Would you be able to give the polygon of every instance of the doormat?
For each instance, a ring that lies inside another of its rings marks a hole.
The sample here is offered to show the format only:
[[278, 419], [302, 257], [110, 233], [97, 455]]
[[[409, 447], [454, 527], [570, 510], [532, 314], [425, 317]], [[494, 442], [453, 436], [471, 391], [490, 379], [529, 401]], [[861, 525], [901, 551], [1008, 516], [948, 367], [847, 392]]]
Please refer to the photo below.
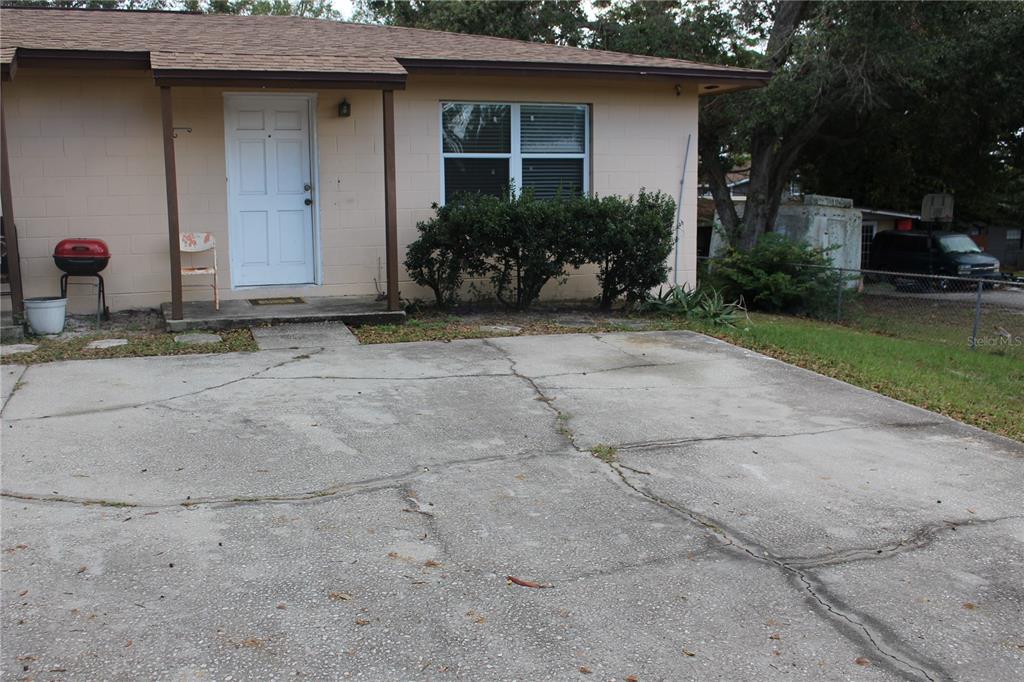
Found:
[[277, 298], [264, 298], [248, 299], [251, 304], [256, 306], [279, 305], [302, 304], [306, 302], [302, 297], [279, 297]]

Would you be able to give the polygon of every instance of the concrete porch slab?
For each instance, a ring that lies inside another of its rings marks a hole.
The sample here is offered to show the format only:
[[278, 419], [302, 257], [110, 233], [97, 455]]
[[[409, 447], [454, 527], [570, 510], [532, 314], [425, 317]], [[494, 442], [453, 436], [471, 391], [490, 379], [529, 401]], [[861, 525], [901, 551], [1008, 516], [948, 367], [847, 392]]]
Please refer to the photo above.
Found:
[[176, 332], [200, 329], [234, 329], [256, 325], [339, 321], [349, 325], [393, 323], [404, 323], [406, 316], [404, 311], [387, 311], [386, 303], [371, 297], [303, 297], [305, 302], [296, 304], [255, 305], [244, 299], [221, 301], [220, 311], [214, 309], [211, 301], [190, 301], [184, 303], [183, 320], [171, 320], [170, 303], [163, 303], [160, 308], [169, 332]]

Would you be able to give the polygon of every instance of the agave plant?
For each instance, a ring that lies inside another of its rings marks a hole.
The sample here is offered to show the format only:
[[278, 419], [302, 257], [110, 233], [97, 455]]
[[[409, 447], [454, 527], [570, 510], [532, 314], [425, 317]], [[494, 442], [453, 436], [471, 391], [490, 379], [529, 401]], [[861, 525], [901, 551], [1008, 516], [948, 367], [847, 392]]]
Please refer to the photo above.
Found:
[[714, 289], [700, 290], [691, 289], [686, 285], [659, 289], [656, 294], [651, 294], [639, 306], [640, 311], [665, 316], [678, 317], [701, 322], [713, 326], [735, 326], [735, 322], [744, 314], [745, 309], [740, 301], [726, 302], [722, 294]]

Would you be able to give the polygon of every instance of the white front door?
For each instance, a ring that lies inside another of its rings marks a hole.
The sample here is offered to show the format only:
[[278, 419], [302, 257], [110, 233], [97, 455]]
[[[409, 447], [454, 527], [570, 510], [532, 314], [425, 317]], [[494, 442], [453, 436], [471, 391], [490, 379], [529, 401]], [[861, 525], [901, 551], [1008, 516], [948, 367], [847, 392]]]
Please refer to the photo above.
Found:
[[311, 165], [310, 124], [311, 98], [295, 96], [275, 96], [227, 95], [225, 104], [227, 171], [231, 277], [233, 286], [309, 284], [316, 281], [313, 217], [314, 208]]

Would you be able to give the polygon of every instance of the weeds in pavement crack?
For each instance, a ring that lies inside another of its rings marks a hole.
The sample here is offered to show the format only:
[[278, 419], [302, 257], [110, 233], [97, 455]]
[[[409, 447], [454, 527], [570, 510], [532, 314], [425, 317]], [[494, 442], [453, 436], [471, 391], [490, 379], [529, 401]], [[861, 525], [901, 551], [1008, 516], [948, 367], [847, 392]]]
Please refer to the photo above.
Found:
[[614, 464], [617, 460], [617, 450], [611, 446], [603, 444], [597, 444], [591, 448], [590, 452], [596, 457], [607, 464]]

